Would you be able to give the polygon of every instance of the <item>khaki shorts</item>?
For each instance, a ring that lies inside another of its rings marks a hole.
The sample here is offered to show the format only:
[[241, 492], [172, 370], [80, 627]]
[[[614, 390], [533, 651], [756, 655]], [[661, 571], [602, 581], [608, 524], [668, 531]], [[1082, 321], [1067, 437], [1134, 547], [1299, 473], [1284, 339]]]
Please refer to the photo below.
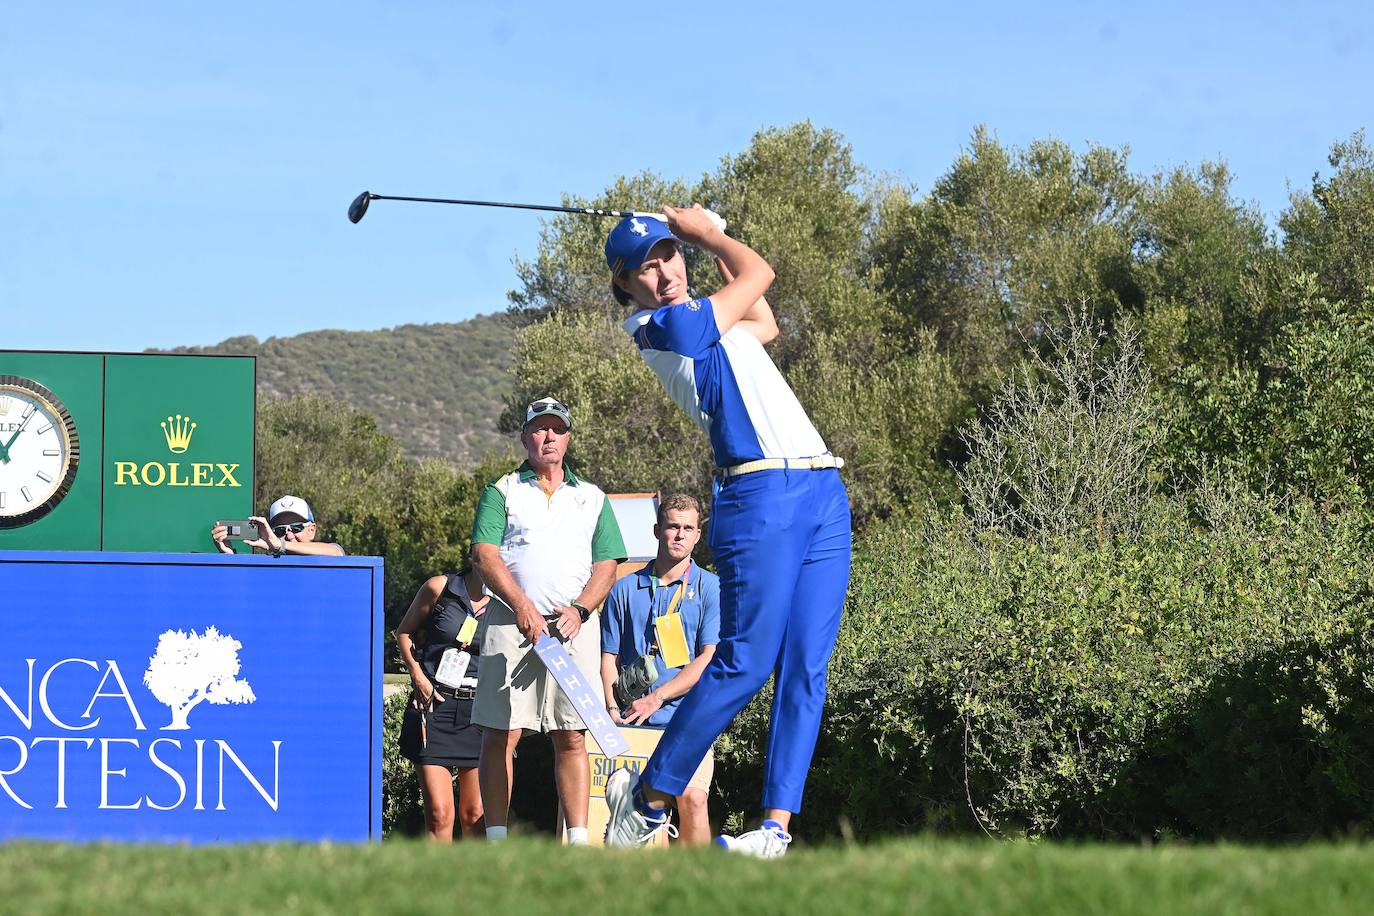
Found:
[[709, 795], [710, 785], [713, 778], [714, 768], [714, 744], [708, 750], [702, 762], [692, 776], [687, 785], [688, 789], [696, 788]]
[[[493, 595], [485, 619], [487, 628], [483, 638], [480, 673], [471, 720], [475, 725], [495, 729], [545, 732], [555, 730], [584, 730], [585, 726], [572, 703], [564, 694], [529, 642], [518, 632], [513, 611]], [[576, 638], [566, 644], [569, 654], [596, 695], [600, 695], [600, 619], [594, 614], [581, 628]]]

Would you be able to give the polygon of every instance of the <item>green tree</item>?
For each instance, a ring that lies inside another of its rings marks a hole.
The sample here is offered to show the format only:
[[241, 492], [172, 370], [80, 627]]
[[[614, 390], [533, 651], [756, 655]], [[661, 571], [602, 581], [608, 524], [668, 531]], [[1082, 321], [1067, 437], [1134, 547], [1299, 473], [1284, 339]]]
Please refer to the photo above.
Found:
[[1089, 302], [1101, 317], [1111, 318], [1122, 306], [1138, 308], [1142, 297], [1131, 271], [1136, 206], [1141, 184], [1127, 169], [1127, 153], [1092, 145], [1080, 156], [1062, 141], [1035, 141], [1026, 150], [1006, 149], [984, 127], [975, 131], [969, 147], [923, 199], [896, 189], [883, 202], [875, 232], [874, 254], [883, 290], [906, 321], [932, 329], [982, 399], [1028, 348], [1037, 346], [1043, 332], [1068, 303]]
[[1292, 196], [1290, 209], [1281, 216], [1279, 224], [1284, 234], [1284, 254], [1294, 272], [1309, 272], [1315, 275], [1322, 293], [1331, 300], [1359, 301], [1366, 289], [1374, 285], [1374, 152], [1366, 144], [1365, 134], [1362, 129], [1346, 141], [1333, 144], [1328, 161], [1334, 172], [1324, 180], [1319, 173], [1313, 175], [1310, 196]]
[[1331, 301], [1321, 294], [1319, 278], [1307, 273], [1296, 278], [1284, 292], [1297, 316], [1281, 328], [1256, 364], [1238, 366], [1215, 377], [1199, 370], [1181, 372], [1167, 391], [1170, 412], [1175, 418], [1169, 429], [1170, 466], [1175, 480], [1185, 483], [1205, 477], [1211, 469], [1245, 482], [1252, 490], [1290, 499], [1312, 499], [1330, 509], [1365, 509], [1374, 495], [1374, 290], [1369, 290], [1356, 302]]
[[861, 362], [884, 348], [880, 335], [891, 319], [870, 283], [866, 234], [871, 206], [860, 185], [865, 173], [853, 160], [851, 149], [836, 132], [804, 123], [761, 131], [741, 155], [723, 158], [718, 170], [703, 181], [707, 201], [729, 216], [732, 233], [756, 249], [773, 266], [777, 279], [767, 295], [781, 327], [779, 338], [770, 348], [774, 360], [785, 373], [799, 359], [808, 359], [818, 346], [815, 336], [841, 334], [852, 352], [849, 362]]
[[488, 458], [470, 473], [461, 473], [442, 460], [407, 461], [396, 441], [378, 429], [375, 418], [341, 403], [313, 395], [263, 402], [258, 413], [256, 503], [264, 512], [270, 501], [288, 492], [306, 499], [315, 510], [322, 538], [339, 543], [350, 554], [385, 558], [384, 593], [388, 638], [423, 580], [436, 574], [456, 571], [466, 559], [476, 503], [483, 486], [511, 466], [510, 458]]
[[1184, 365], [1221, 368], [1239, 361], [1253, 361], [1284, 319], [1275, 283], [1276, 248], [1259, 211], [1232, 198], [1230, 191], [1232, 177], [1225, 164], [1205, 163], [1196, 170], [1178, 168], [1143, 185], [1139, 196], [1134, 275], [1143, 297], [1143, 347], [1154, 371], [1165, 375]]

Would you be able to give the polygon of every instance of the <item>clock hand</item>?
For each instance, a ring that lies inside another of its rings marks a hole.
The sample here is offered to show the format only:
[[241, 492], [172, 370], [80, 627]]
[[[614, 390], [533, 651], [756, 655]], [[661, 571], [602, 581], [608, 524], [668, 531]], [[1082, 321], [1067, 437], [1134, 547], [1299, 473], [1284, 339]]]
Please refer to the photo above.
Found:
[[3, 450], [6, 463], [9, 459], [9, 450], [14, 442], [23, 431], [29, 421], [37, 412], [36, 410], [26, 416], [20, 426], [9, 439], [7, 442], [3, 443]]

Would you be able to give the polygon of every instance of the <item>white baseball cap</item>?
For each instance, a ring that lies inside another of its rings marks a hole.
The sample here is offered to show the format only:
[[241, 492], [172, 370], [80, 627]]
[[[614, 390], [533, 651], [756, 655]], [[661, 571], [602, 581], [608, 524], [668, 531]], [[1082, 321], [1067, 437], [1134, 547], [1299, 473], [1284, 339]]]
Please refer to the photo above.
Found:
[[288, 495], [280, 498], [271, 504], [267, 517], [269, 522], [274, 521], [280, 514], [292, 514], [308, 522], [314, 522], [314, 517], [311, 508], [306, 501], [298, 497]]

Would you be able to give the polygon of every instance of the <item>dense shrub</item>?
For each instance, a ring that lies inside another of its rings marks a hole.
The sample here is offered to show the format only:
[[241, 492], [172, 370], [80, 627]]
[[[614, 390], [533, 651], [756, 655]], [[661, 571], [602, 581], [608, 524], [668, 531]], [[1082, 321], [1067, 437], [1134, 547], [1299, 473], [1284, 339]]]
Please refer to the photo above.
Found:
[[[1142, 540], [1101, 548], [1082, 541], [1040, 545], [974, 530], [960, 515], [876, 526], [857, 544], [848, 608], [830, 670], [830, 696], [799, 829], [811, 837], [850, 832], [867, 837], [920, 830], [1018, 835], [1280, 839], [1374, 828], [1374, 581], [1368, 562], [1369, 538], [1351, 516], [1331, 517], [1303, 508], [1287, 516], [1250, 507], [1213, 531], [1194, 530], [1171, 509], [1158, 509]], [[771, 692], [765, 692], [720, 740], [713, 815], [736, 825], [757, 806]], [[383, 819], [387, 835], [422, 833], [420, 798], [413, 768], [395, 748], [405, 697], [390, 698], [385, 714]], [[542, 830], [554, 806], [548, 754], [528, 741], [521, 746], [515, 816]]]
[[1215, 376], [1191, 367], [1174, 375], [1162, 393], [1171, 417], [1162, 465], [1175, 479], [1199, 477], [1199, 469], [1217, 465], [1255, 489], [1305, 497], [1335, 510], [1367, 507], [1374, 492], [1374, 286], [1354, 301], [1328, 300], [1320, 294], [1313, 275], [1295, 277], [1287, 291], [1294, 318], [1277, 332], [1254, 364], [1237, 366]]
[[399, 738], [403, 716], [409, 697], [409, 690], [387, 697], [384, 704], [383, 723], [383, 768], [382, 791], [383, 835], [389, 837], [399, 835], [418, 835], [424, 832], [424, 817], [420, 789], [414, 765], [400, 753]]
[[346, 404], [312, 395], [262, 403], [257, 420], [257, 474], [254, 502], [260, 512], [284, 492], [303, 496], [314, 508], [322, 539], [339, 543], [349, 554], [385, 557], [386, 660], [389, 670], [401, 670], [394, 646], [394, 631], [420, 585], [430, 576], [457, 571], [466, 559], [476, 503], [485, 484], [516, 465], [515, 457], [488, 457], [470, 471], [460, 471], [436, 458], [415, 462], [404, 458], [399, 442], [380, 430], [375, 418]]
[[[1258, 523], [1204, 532], [1191, 529], [1176, 512], [1161, 510], [1134, 544], [1032, 543], [974, 530], [958, 515], [915, 525], [874, 527], [858, 547], [845, 621], [830, 669], [830, 696], [800, 827], [815, 834], [852, 830], [866, 836], [916, 829], [1127, 838], [1158, 836], [1283, 838], [1374, 827], [1374, 593], [1365, 534], [1347, 520], [1307, 511], [1263, 514]], [[750, 810], [757, 802], [768, 698], [749, 706], [720, 747], [719, 783], [727, 811]]]
[[1046, 354], [1035, 353], [1023, 369], [1009, 377], [980, 417], [961, 430], [970, 458], [957, 473], [969, 514], [979, 529], [999, 529], [1037, 541], [1088, 537], [1099, 544], [1136, 534], [1145, 522], [1142, 511], [1154, 490], [1146, 469], [1160, 436], [1157, 406], [1136, 331], [1128, 324], [1119, 325], [1114, 336], [1085, 312], [1068, 312], [1062, 327], [1052, 326], [1044, 332]]

